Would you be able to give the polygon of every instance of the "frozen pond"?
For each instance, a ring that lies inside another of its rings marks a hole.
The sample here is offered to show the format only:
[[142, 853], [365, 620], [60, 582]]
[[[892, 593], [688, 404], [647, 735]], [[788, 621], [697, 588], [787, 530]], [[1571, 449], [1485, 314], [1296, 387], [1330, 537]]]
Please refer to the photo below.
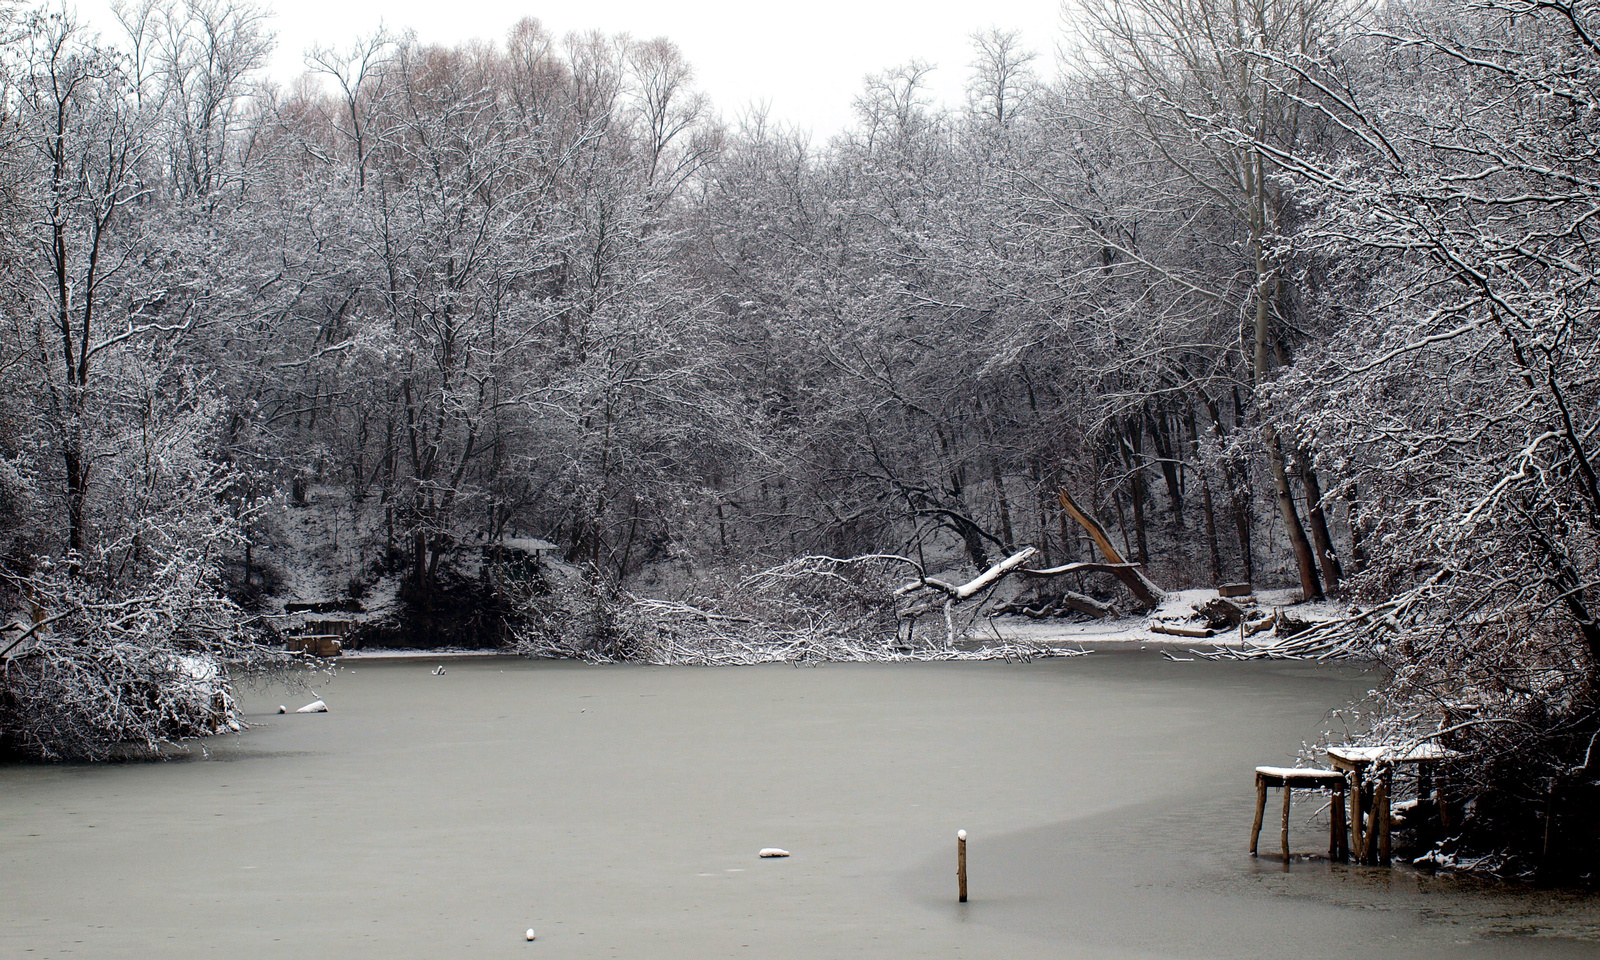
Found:
[[[125, 958], [696, 958], [1099, 958], [1600, 957], [1600, 911], [1593, 901], [1538, 892], [1484, 890], [1415, 873], [1248, 857], [1254, 764], [1289, 764], [1302, 740], [1315, 738], [1326, 711], [1373, 684], [1355, 669], [1256, 663], [1167, 662], [1146, 651], [1023, 664], [967, 663], [720, 668], [599, 667], [498, 658], [453, 662], [437, 677], [432, 662], [352, 662], [316, 687], [330, 714], [275, 716], [312, 698], [273, 690], [250, 696], [256, 729], [211, 743], [207, 760], [91, 767], [0, 767], [0, 956]], [[955, 904], [954, 833], [969, 830], [972, 901]], [[1295, 849], [1326, 846], [1309, 801], [1296, 807]], [[787, 847], [792, 858], [757, 860], [763, 846]]]

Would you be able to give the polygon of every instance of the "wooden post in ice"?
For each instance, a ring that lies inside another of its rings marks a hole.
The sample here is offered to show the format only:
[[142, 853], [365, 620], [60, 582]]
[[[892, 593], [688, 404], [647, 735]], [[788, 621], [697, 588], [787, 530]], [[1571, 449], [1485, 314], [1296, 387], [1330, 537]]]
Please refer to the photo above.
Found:
[[964, 903], [968, 901], [967, 868], [966, 843], [967, 839], [966, 830], [958, 830], [957, 839], [957, 867], [959, 902]]

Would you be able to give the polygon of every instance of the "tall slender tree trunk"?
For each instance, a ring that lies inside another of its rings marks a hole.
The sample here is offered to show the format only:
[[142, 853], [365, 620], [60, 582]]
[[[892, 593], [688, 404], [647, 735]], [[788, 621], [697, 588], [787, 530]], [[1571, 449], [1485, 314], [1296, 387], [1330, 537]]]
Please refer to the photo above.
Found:
[[1124, 459], [1129, 471], [1129, 500], [1134, 522], [1138, 562], [1148, 564], [1148, 542], [1144, 506], [1146, 491], [1142, 451], [1142, 425], [1139, 418], [1133, 418], [1126, 423], [1122, 447]]
[[1273, 479], [1277, 506], [1291, 544], [1301, 582], [1302, 600], [1318, 599], [1324, 595], [1317, 573], [1313, 550], [1297, 511], [1285, 464], [1285, 458], [1279, 437], [1272, 427], [1263, 425], [1263, 436]]
[[[87, 513], [88, 467], [77, 437], [70, 434], [63, 443], [62, 456], [66, 474], [68, 517], [68, 546], [74, 555], [70, 563], [75, 572], [87, 545]], [[75, 430], [75, 425], [69, 425], [69, 430]]]
[[1043, 484], [1042, 470], [1039, 460], [1036, 456], [1029, 463], [1030, 476], [1036, 495], [1035, 499], [1036, 517], [1036, 538], [1041, 554], [1041, 561], [1046, 566], [1052, 565], [1052, 558], [1056, 555], [1050, 548], [1050, 537], [1046, 497]]
[[1218, 583], [1222, 583], [1222, 562], [1218, 541], [1213, 500], [1208, 480], [1202, 475], [1202, 497], [1206, 535], [1213, 580]]
[[1117, 514], [1120, 532], [1123, 542], [1123, 553], [1133, 553], [1126, 516], [1122, 503], [1121, 491], [1113, 490], [1111, 496], [1112, 502]]
[[1001, 527], [1001, 534], [1005, 549], [1008, 553], [1014, 551], [1014, 534], [1011, 515], [1002, 472], [998, 457], [991, 452], [990, 460], [991, 472], [996, 493], [998, 513]]
[[1158, 410], [1147, 414], [1146, 421], [1166, 487], [1169, 500], [1169, 507], [1174, 521], [1180, 528], [1183, 524], [1183, 501], [1182, 482], [1175, 438], [1167, 429], [1166, 417]]
[[1224, 466], [1224, 479], [1228, 486], [1230, 495], [1230, 505], [1240, 552], [1240, 569], [1246, 582], [1254, 582], [1253, 547], [1253, 512], [1251, 506], [1252, 500], [1245, 488], [1245, 481], [1231, 468]]
[[1364, 527], [1356, 488], [1352, 485], [1346, 493], [1347, 521], [1350, 535], [1350, 555], [1354, 572], [1359, 573], [1365, 569], [1368, 560], [1364, 539]]
[[1343, 572], [1335, 551], [1322, 502], [1323, 497], [1316, 474], [1306, 451], [1301, 450], [1298, 457], [1302, 484], [1307, 497], [1309, 526], [1325, 588], [1330, 592], [1338, 590]]
[[[1245, 582], [1254, 581], [1252, 536], [1253, 516], [1250, 507], [1251, 499], [1247, 490], [1247, 479], [1224, 459], [1219, 464], [1229, 496], [1230, 507], [1240, 554], [1240, 571]], [[1219, 440], [1226, 435], [1227, 431], [1220, 417], [1220, 411], [1216, 403], [1202, 391], [1198, 391]], [[1235, 423], [1242, 422], [1242, 404], [1235, 390], [1234, 397]]]
[[[1252, 159], [1250, 170], [1254, 182], [1250, 185], [1253, 201], [1252, 246], [1255, 274], [1255, 308], [1253, 372], [1254, 387], [1259, 391], [1265, 383], [1269, 368], [1269, 348], [1272, 338], [1272, 316], [1271, 305], [1276, 287], [1275, 279], [1267, 264], [1265, 251], [1267, 199], [1263, 160], [1258, 153]], [[1304, 600], [1319, 598], [1323, 595], [1312, 548], [1295, 506], [1282, 444], [1275, 429], [1264, 421], [1261, 426], [1263, 443], [1274, 485], [1276, 502], [1294, 553]]]
[[1221, 555], [1217, 531], [1214, 501], [1209, 483], [1208, 472], [1200, 460], [1200, 444], [1195, 403], [1188, 403], [1186, 407], [1187, 416], [1179, 422], [1178, 433], [1186, 420], [1189, 433], [1190, 459], [1196, 466], [1195, 470], [1201, 481], [1202, 503], [1207, 544], [1213, 582], [1220, 584], [1223, 580]]

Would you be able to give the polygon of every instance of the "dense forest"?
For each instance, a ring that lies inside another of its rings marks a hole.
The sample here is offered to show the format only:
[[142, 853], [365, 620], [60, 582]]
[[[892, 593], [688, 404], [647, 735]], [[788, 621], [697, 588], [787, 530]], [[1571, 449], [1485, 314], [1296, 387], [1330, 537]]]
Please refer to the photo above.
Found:
[[672, 42], [590, 34], [555, 37], [528, 18], [501, 40], [447, 48], [384, 33], [306, 53], [306, 75], [287, 89], [266, 81], [270, 21], [246, 0], [145, 0], [120, 6], [121, 29], [97, 36], [57, 9], [0, 11], [0, 601], [8, 617], [0, 705], [11, 748], [42, 756], [103, 755], [110, 740], [182, 737], [181, 679], [219, 663], [236, 674], [263, 660], [259, 617], [290, 601], [392, 599], [391, 641], [471, 643], [541, 614], [539, 602], [482, 573], [499, 544], [544, 540], [597, 609], [625, 592], [662, 597], [808, 556], [900, 555], [972, 573], [1033, 545], [1039, 566], [1097, 559], [1060, 493], [1082, 505], [1154, 581], [1177, 587], [1252, 580], [1348, 604], [1347, 630], [1394, 674], [1370, 723], [1404, 734], [1445, 730], [1473, 757], [1478, 819], [1500, 824], [1506, 862], [1549, 860], [1552, 833], [1594, 843], [1597, 708], [1600, 338], [1593, 236], [1600, 227], [1600, 13], [1562, 0], [1354, 3], [1331, 0], [1072, 0], [1054, 67], [1002, 30], [974, 36], [966, 104], [931, 104], [921, 62], [865, 78], [853, 126], [827, 139], [798, 134], [756, 111], [719, 115]]

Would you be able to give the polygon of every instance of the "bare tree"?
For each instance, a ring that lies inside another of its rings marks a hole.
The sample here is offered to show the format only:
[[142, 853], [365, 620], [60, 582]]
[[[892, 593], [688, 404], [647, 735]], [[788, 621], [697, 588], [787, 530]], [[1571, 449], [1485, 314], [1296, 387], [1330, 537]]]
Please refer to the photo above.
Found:
[[1020, 46], [1021, 31], [993, 29], [974, 33], [971, 38], [975, 56], [968, 85], [969, 110], [976, 117], [999, 128], [1006, 128], [1018, 115], [1026, 112], [1037, 81], [1031, 66], [1038, 54]]
[[364, 190], [366, 186], [368, 153], [371, 149], [371, 138], [366, 115], [371, 101], [381, 97], [382, 70], [392, 52], [395, 41], [381, 28], [370, 36], [359, 39], [343, 52], [321, 46], [313, 48], [305, 57], [307, 67], [317, 73], [331, 78], [337, 86], [343, 109], [345, 123], [339, 129], [354, 149], [358, 188]]
[[[1113, 80], [1138, 133], [1173, 169], [1198, 187], [1242, 229], [1242, 263], [1249, 293], [1243, 307], [1251, 387], [1260, 392], [1269, 382], [1280, 353], [1287, 279], [1273, 252], [1274, 239], [1284, 232], [1290, 203], [1276, 177], [1281, 154], [1294, 152], [1305, 125], [1300, 74], [1261, 54], [1271, 50], [1285, 58], [1316, 53], [1343, 13], [1337, 5], [1319, 0], [1251, 0], [1241, 3], [1212, 0], [1138, 0], [1129, 4], [1088, 0], [1082, 4], [1087, 42], [1096, 53], [1095, 68]], [[1316, 556], [1295, 505], [1285, 445], [1270, 420], [1259, 424], [1279, 514], [1294, 550], [1304, 597], [1321, 596], [1323, 579], [1335, 577], [1333, 564], [1326, 564], [1319, 579]], [[1248, 140], [1231, 134], [1248, 130]]]

